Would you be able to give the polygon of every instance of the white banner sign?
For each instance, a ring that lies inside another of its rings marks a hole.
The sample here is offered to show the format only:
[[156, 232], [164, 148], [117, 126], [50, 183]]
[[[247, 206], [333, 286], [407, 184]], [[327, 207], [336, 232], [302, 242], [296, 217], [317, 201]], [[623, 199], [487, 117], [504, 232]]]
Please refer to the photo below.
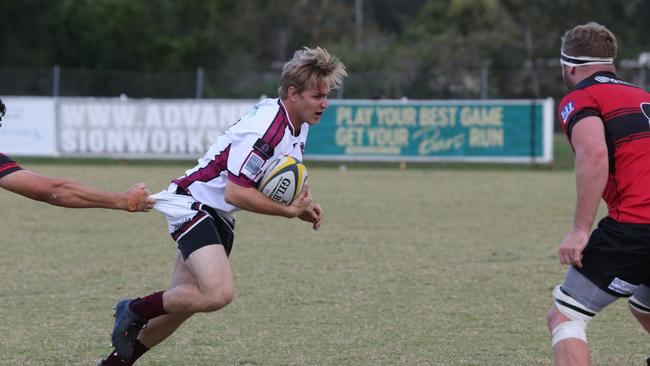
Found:
[[248, 113], [256, 102], [251, 100], [128, 100], [97, 98], [63, 98], [58, 101], [57, 113], [58, 129], [58, 150], [62, 156], [82, 156], [144, 158], [197, 158], [204, 154], [217, 137], [242, 116]]
[[25, 97], [1, 97], [7, 109], [0, 131], [0, 151], [10, 156], [57, 156], [55, 140], [55, 102], [53, 98]]

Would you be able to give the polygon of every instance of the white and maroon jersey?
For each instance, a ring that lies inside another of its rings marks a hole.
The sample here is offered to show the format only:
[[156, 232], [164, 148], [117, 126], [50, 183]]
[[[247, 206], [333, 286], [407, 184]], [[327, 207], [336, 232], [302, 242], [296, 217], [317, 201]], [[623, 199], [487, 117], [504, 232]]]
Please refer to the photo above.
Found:
[[173, 181], [177, 186], [177, 191], [189, 194], [198, 201], [209, 206], [228, 213], [239, 209], [225, 202], [224, 197], [227, 180], [244, 187], [255, 187], [269, 163], [285, 155], [289, 155], [302, 162], [309, 124], [303, 123], [299, 131], [294, 131], [285, 108], [279, 99], [264, 99], [258, 103], [249, 114], [243, 117], [220, 136], [203, 157], [198, 160], [198, 165], [186, 171], [185, 175]]

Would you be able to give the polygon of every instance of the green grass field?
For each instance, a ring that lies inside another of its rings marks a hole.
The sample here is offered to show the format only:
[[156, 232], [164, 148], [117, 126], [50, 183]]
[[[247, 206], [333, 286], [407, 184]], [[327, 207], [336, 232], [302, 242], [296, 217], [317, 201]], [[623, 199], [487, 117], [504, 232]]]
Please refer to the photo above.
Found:
[[[309, 225], [298, 221], [240, 213], [236, 240], [231, 259], [238, 291], [234, 302], [220, 312], [193, 316], [174, 336], [139, 360], [141, 365], [551, 365], [550, 341], [545, 326], [545, 314], [551, 302], [551, 290], [562, 278], [565, 268], [559, 264], [555, 249], [571, 224], [574, 196], [573, 173], [569, 170], [495, 169], [347, 169], [315, 167], [309, 171], [315, 198], [323, 204], [327, 216], [320, 232], [312, 232]], [[0, 365], [92, 365], [107, 354], [114, 302], [121, 297], [143, 295], [166, 287], [176, 252], [160, 213], [136, 214], [103, 210], [71, 210], [52, 207], [1, 191], [0, 292]], [[619, 301], [599, 315], [588, 330], [595, 365], [641, 365], [649, 350], [647, 336], [629, 313], [625, 302]], [[26, 167], [46, 174], [71, 177], [116, 191], [143, 180], [156, 192], [190, 166], [54, 165], [32, 163]]]

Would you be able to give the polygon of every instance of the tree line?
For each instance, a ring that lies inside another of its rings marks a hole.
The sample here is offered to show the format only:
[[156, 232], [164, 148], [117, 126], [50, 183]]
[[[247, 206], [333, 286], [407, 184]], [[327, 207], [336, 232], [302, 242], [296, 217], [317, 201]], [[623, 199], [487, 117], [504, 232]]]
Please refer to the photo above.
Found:
[[486, 79], [489, 85], [488, 97], [539, 97], [558, 94], [559, 66], [551, 61], [558, 59], [560, 38], [565, 31], [577, 24], [593, 20], [609, 27], [619, 38], [619, 59], [637, 59], [641, 52], [650, 51], [649, 27], [646, 20], [650, 12], [650, 2], [645, 0], [556, 0], [288, 0], [156, 0], [9, 0], [0, 2], [0, 69], [46, 68], [56, 64], [65, 69], [106, 70], [152, 73], [174, 73], [191, 71], [201, 68], [216, 75], [234, 74], [234, 79], [251, 75], [249, 83], [273, 83], [262, 80], [268, 72], [276, 76], [282, 64], [300, 47], [320, 45], [338, 55], [346, 64], [351, 74], [345, 96], [366, 98], [377, 97], [448, 98], [475, 95]]

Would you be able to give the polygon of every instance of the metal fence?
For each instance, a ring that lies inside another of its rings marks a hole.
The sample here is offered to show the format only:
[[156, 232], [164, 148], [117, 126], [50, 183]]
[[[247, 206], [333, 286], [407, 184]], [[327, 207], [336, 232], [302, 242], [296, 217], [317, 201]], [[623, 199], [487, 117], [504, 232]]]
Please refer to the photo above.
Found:
[[[61, 96], [90, 96], [107, 97], [124, 95], [135, 98], [256, 98], [262, 95], [275, 96], [280, 70], [205, 70], [201, 68], [184, 72], [164, 72], [154, 73], [126, 71], [87, 70], [63, 68], [54, 65], [52, 68], [30, 69], [0, 69], [0, 95]], [[397, 99], [405, 97], [411, 99], [526, 99], [552, 97], [558, 100], [566, 91], [561, 77], [559, 63], [540, 62], [533, 67], [506, 69], [491, 68], [455, 70], [444, 74], [412, 74], [360, 71], [352, 70], [343, 87], [335, 96], [340, 99]], [[619, 67], [619, 76], [642, 87], [650, 85], [645, 67]]]

